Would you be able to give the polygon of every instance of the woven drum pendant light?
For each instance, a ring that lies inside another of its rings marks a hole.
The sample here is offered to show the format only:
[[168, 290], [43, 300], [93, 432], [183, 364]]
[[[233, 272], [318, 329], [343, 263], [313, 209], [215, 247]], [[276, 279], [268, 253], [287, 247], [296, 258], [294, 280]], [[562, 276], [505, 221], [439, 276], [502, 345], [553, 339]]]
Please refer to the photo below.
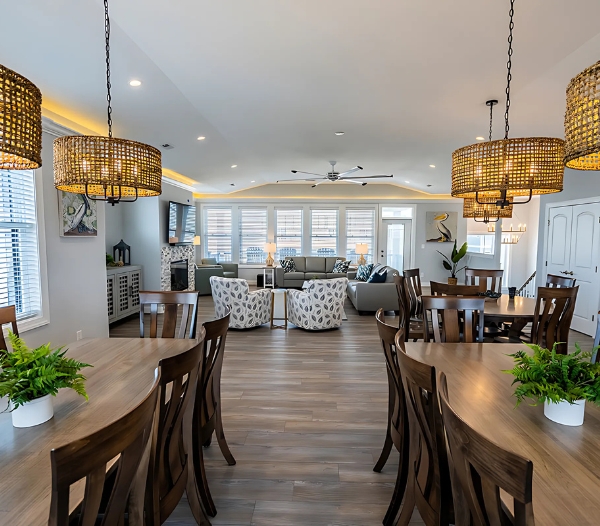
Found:
[[29, 80], [10, 69], [0, 65], [0, 169], [11, 170], [18, 170], [35, 169], [41, 166], [42, 130], [42, 123], [41, 106], [42, 98], [40, 90]]
[[68, 136], [57, 138], [54, 142], [54, 180], [56, 188], [68, 192], [84, 194], [92, 200], [107, 201], [113, 205], [119, 202], [133, 202], [139, 197], [157, 196], [161, 194], [162, 172], [160, 151], [153, 147], [139, 142], [112, 137], [112, 121], [110, 69], [110, 24], [108, 10], [108, 0], [104, 0], [105, 14], [106, 65], [107, 69], [108, 136]]
[[509, 119], [512, 54], [514, 0], [510, 0], [506, 99], [505, 122], [505, 139], [474, 144], [456, 150], [452, 155], [452, 197], [473, 198], [482, 203], [495, 199], [498, 206], [505, 206], [509, 204], [508, 197], [526, 196], [528, 200], [522, 201], [513, 200], [513, 204], [520, 204], [528, 202], [532, 196], [563, 191], [564, 159], [564, 140], [556, 138], [538, 137], [509, 139]]
[[565, 165], [569, 168], [580, 170], [600, 170], [600, 61], [585, 70], [570, 81], [566, 91], [567, 105], [565, 116]]

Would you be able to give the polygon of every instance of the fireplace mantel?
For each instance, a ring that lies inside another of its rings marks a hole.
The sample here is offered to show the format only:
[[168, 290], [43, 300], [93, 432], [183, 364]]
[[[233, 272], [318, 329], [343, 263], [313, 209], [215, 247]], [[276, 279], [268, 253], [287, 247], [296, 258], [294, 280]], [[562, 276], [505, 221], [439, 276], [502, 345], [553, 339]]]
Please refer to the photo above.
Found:
[[171, 290], [171, 273], [170, 266], [172, 261], [187, 260], [188, 264], [188, 290], [195, 291], [195, 247], [192, 245], [183, 245], [181, 246], [165, 246], [161, 248], [161, 289], [166, 291]]

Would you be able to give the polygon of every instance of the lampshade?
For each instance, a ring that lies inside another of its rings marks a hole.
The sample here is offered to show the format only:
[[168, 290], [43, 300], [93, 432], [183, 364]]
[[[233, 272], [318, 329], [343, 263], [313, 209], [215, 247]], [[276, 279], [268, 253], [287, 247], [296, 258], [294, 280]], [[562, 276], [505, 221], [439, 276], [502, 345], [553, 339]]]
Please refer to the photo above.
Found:
[[169, 237], [169, 244], [174, 244], [179, 242], [179, 238], [175, 236], [171, 237]]
[[368, 245], [364, 243], [357, 243], [355, 249], [355, 253], [357, 254], [364, 255], [368, 254]]
[[498, 207], [494, 202], [487, 204], [480, 204], [474, 199], [469, 198], [464, 199], [463, 208], [463, 218], [471, 218], [485, 222], [496, 221], [500, 218], [512, 218], [513, 208], [512, 202], [514, 198], [507, 198], [511, 204], [502, 208]]
[[567, 104], [565, 116], [565, 155], [564, 162], [567, 167], [579, 170], [600, 170], [600, 61], [572, 79], [567, 88], [566, 94]]
[[265, 252], [269, 253], [273, 253], [276, 252], [276, 244], [274, 243], [266, 243], [264, 248]]
[[193, 242], [194, 243], [192, 244], [197, 246], [201, 245], [201, 241], [200, 236], [194, 236]]
[[42, 132], [42, 119], [41, 110], [42, 96], [40, 90], [26, 78], [4, 66], [0, 65], [0, 169], [15, 170], [35, 169], [41, 166]]

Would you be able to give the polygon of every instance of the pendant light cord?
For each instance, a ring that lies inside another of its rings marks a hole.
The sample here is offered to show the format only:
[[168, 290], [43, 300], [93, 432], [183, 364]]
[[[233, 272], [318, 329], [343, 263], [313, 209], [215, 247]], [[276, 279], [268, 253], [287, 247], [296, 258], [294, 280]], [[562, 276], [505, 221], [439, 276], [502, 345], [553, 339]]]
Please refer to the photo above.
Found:
[[493, 113], [493, 109], [494, 103], [492, 102], [489, 104], [490, 108], [490, 116], [489, 135], [489, 140], [491, 143], [492, 139], [492, 133]]
[[107, 111], [108, 133], [108, 137], [112, 139], [112, 121], [111, 92], [110, 69], [110, 25], [108, 5], [108, 0], [104, 0], [105, 14], [105, 38], [106, 60], [106, 77], [107, 81], [106, 85], [107, 89]]
[[506, 104], [505, 115], [505, 135], [504, 139], [508, 139], [509, 135], [509, 119], [510, 97], [510, 85], [512, 77], [511, 72], [513, 48], [512, 50], [513, 33], [514, 23], [513, 19], [514, 13], [514, 0], [510, 0], [509, 21], [508, 51], [507, 70]]

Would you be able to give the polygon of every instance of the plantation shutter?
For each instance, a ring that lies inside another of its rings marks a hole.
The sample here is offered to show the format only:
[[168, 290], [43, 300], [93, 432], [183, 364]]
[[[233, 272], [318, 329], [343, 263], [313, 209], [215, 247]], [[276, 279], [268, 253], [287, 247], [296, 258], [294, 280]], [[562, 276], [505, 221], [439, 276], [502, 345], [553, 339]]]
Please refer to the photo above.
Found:
[[41, 294], [35, 187], [35, 175], [33, 170], [27, 171], [0, 171], [0, 306], [15, 305], [18, 320], [41, 316]]
[[346, 257], [356, 264], [360, 256], [355, 253], [356, 243], [364, 243], [368, 245], [369, 252], [364, 257], [370, 264], [374, 261], [373, 257], [375, 226], [375, 211], [372, 209], [346, 209]]
[[241, 264], [248, 263], [264, 263], [266, 258], [264, 251], [264, 247], [267, 240], [267, 208], [239, 208], [239, 226], [240, 254], [239, 261]]
[[277, 248], [276, 255], [276, 259], [283, 259], [289, 256], [302, 256], [303, 213], [303, 209], [276, 209], [276, 244]]
[[337, 255], [337, 240], [338, 218], [338, 210], [332, 209], [311, 209], [311, 256], [333, 256]]
[[221, 262], [228, 262], [232, 261], [232, 212], [231, 208], [205, 208], [205, 228], [204, 239], [205, 253], [207, 258], [215, 258]]

